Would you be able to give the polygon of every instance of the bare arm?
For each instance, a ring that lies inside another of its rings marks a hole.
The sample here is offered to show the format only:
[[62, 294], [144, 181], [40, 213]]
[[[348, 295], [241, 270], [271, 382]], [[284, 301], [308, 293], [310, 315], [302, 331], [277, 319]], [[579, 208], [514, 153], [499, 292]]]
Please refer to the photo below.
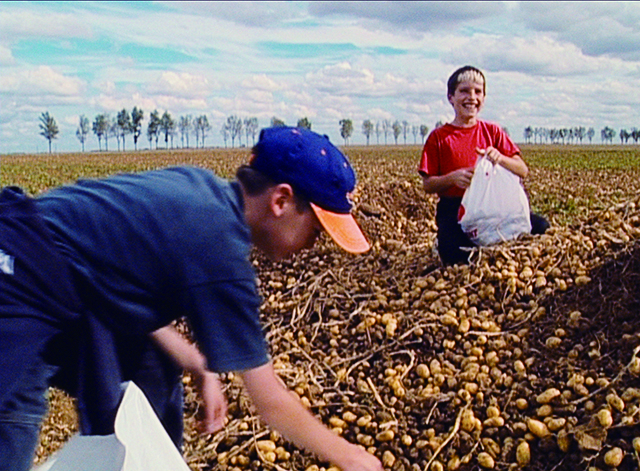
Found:
[[427, 193], [439, 193], [451, 187], [456, 186], [465, 189], [469, 186], [473, 172], [473, 167], [468, 168], [462, 168], [441, 176], [430, 176], [422, 173], [420, 174], [423, 180], [423, 187]]
[[200, 418], [200, 430], [204, 433], [213, 433], [223, 427], [227, 411], [227, 403], [217, 375], [207, 369], [206, 359], [197, 348], [186, 339], [173, 327], [169, 325], [150, 333], [151, 337], [160, 348], [171, 357], [175, 364], [192, 374], [196, 382], [196, 386], [204, 404], [204, 411]]
[[272, 427], [298, 446], [314, 453], [324, 460], [331, 462], [339, 467], [344, 471], [382, 471], [382, 467], [378, 459], [361, 448], [346, 441], [329, 430], [305, 408], [301, 403], [281, 382], [276, 375], [271, 362], [257, 368], [240, 373], [248, 393], [262, 418]]

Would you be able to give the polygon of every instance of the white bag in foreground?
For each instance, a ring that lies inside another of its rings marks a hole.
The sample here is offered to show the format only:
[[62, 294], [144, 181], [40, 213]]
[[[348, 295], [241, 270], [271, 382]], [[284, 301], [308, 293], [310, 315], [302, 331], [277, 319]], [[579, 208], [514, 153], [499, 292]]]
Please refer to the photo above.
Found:
[[133, 382], [128, 382], [115, 421], [115, 433], [107, 436], [87, 436], [75, 435], [62, 448], [43, 464], [32, 471], [189, 471], [189, 468], [176, 447], [169, 437], [143, 393]]
[[530, 209], [528, 199], [520, 182], [520, 178], [500, 165], [495, 165], [483, 157], [478, 160], [470, 185], [463, 195], [459, 216], [459, 223], [463, 231], [475, 244], [482, 246], [512, 239], [523, 233], [531, 233]]

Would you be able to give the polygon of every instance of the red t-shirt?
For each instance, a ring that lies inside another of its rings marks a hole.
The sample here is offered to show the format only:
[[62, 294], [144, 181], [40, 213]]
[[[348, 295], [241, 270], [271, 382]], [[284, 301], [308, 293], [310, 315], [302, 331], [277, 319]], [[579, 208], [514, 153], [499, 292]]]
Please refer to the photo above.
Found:
[[[431, 176], [442, 176], [461, 168], [474, 167], [477, 159], [476, 147], [482, 149], [492, 146], [505, 156], [510, 157], [520, 153], [520, 149], [497, 124], [479, 120], [473, 127], [467, 128], [458, 127], [450, 124], [446, 124], [433, 130], [426, 141], [419, 166], [418, 172]], [[448, 197], [462, 197], [465, 190], [454, 185], [438, 195]]]

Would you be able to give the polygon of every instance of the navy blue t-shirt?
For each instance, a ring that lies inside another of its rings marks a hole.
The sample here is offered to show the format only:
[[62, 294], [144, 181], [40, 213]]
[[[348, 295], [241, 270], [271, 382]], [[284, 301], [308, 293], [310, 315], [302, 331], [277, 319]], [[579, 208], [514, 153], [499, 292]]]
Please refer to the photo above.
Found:
[[256, 275], [249, 258], [251, 248], [250, 231], [244, 218], [242, 196], [239, 184], [221, 179], [208, 170], [192, 167], [177, 167], [132, 174], [121, 174], [98, 180], [80, 180], [75, 184], [56, 188], [38, 197], [35, 202], [50, 229], [59, 248], [69, 259], [80, 281], [79, 295], [88, 309], [114, 331], [129, 334], [146, 334], [184, 315], [188, 318], [195, 336], [213, 371], [245, 370], [265, 364], [269, 360], [267, 347], [259, 320], [260, 297], [257, 291]]

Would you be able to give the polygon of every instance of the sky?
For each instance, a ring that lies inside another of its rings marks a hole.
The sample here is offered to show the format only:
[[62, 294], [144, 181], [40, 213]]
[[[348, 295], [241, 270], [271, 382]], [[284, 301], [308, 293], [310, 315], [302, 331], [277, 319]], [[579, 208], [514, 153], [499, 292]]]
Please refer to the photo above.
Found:
[[[221, 130], [228, 116], [257, 117], [260, 128], [269, 126], [273, 116], [292, 126], [306, 116], [315, 131], [327, 135], [338, 145], [345, 144], [340, 134], [340, 119], [351, 119], [354, 130], [349, 144], [366, 144], [361, 122], [406, 121], [411, 126], [427, 125], [431, 130], [437, 121], [450, 121], [454, 116], [446, 95], [446, 80], [457, 67], [470, 64], [483, 69], [487, 78], [487, 99], [480, 118], [503, 125], [516, 142], [524, 142], [524, 128], [594, 127], [598, 143], [602, 127], [609, 126], [616, 130], [640, 128], [640, 2], [374, 2], [245, 2], [5, 2], [0, 2], [0, 154], [49, 151], [46, 139], [40, 135], [39, 118], [46, 111], [56, 120], [60, 131], [51, 148], [56, 152], [80, 151], [76, 132], [81, 114], [93, 121], [102, 112], [114, 118], [119, 110], [139, 107], [146, 113], [139, 147], [148, 147], [146, 128], [150, 111], [168, 112], [174, 117], [207, 115], [211, 128], [204, 143], [208, 146], [225, 146]], [[91, 132], [85, 145], [87, 151], [98, 150], [98, 140]], [[124, 148], [134, 147], [129, 135]], [[411, 133], [406, 143], [415, 143]]]

